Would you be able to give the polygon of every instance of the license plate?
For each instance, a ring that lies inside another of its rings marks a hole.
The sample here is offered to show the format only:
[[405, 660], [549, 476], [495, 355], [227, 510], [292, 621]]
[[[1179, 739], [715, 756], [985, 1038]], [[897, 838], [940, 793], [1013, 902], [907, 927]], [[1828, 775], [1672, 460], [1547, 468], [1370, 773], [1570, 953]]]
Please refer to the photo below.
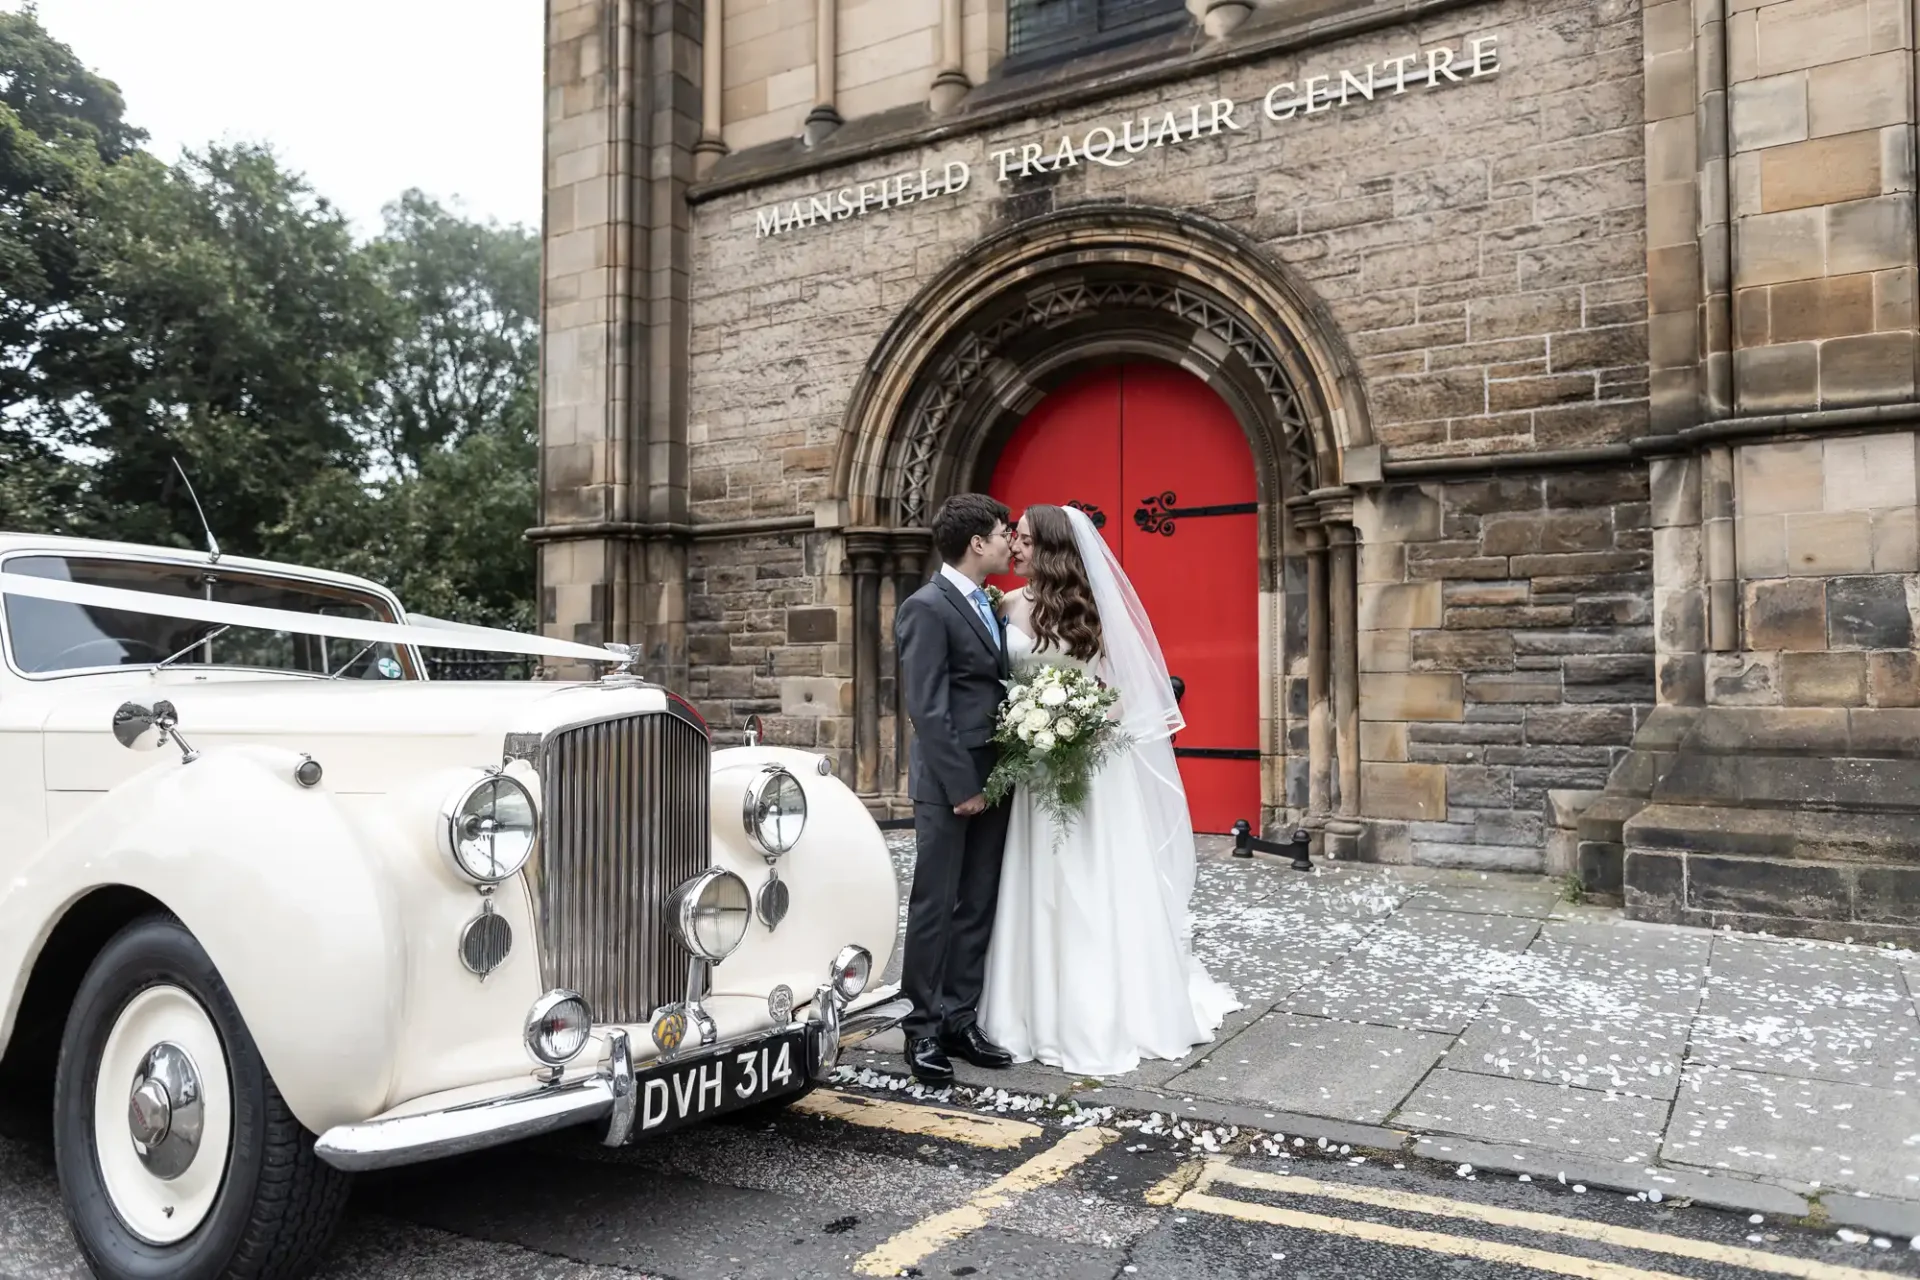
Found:
[[662, 1132], [801, 1091], [807, 1080], [803, 1033], [791, 1032], [714, 1055], [636, 1073], [637, 1114], [634, 1134]]

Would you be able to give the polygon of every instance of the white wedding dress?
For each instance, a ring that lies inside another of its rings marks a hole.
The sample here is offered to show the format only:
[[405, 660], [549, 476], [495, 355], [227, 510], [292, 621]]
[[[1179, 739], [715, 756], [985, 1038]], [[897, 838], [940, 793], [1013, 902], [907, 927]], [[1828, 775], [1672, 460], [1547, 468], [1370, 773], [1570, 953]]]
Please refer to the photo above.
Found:
[[[1188, 903], [1193, 881], [1194, 840], [1168, 738], [1113, 757], [1091, 780], [1087, 804], [1057, 844], [1054, 820], [1020, 788], [1008, 799], [1011, 811], [979, 1020], [984, 1033], [1020, 1061], [1038, 1061], [1080, 1076], [1105, 1077], [1132, 1071], [1144, 1057], [1177, 1060], [1211, 1039], [1228, 1013], [1240, 1007], [1230, 990], [1212, 980], [1191, 953]], [[1036, 662], [1085, 668], [1096, 666], [1058, 652], [1036, 652], [1033, 638], [1013, 626], [1005, 632], [1013, 666]]]

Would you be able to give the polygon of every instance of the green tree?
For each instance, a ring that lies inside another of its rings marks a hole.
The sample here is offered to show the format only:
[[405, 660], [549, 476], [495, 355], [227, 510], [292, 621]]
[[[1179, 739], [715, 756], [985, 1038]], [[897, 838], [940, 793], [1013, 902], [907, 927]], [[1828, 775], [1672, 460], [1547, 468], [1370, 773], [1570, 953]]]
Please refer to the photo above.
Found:
[[276, 555], [382, 579], [394, 587], [411, 609], [461, 621], [522, 627], [533, 624], [534, 557], [522, 534], [536, 519], [539, 240], [527, 229], [463, 219], [415, 190], [386, 209], [386, 228], [368, 250], [396, 315], [392, 350], [369, 404], [362, 435], [371, 464], [363, 473], [340, 468], [299, 494], [269, 540]]
[[176, 456], [187, 468], [223, 548], [362, 573], [394, 585], [415, 609], [474, 622], [531, 624], [534, 556], [521, 535], [535, 519], [539, 246], [531, 231], [464, 219], [414, 190], [388, 207], [383, 234], [357, 245], [345, 220], [262, 146], [216, 147], [168, 166], [139, 148], [145, 136], [125, 125], [120, 96], [26, 14], [0, 14], [0, 525], [196, 547], [202, 539], [198, 516], [172, 471]]
[[85, 337], [64, 352], [54, 381], [66, 387], [53, 436], [97, 455], [90, 495], [118, 537], [198, 545], [198, 515], [172, 482], [171, 458], [185, 464], [223, 546], [241, 555], [264, 551], [262, 530], [283, 520], [291, 497], [331, 468], [360, 466], [366, 449], [356, 429], [389, 356], [395, 313], [366, 254], [354, 244], [347, 221], [262, 147], [215, 148], [169, 167], [141, 153], [111, 167], [103, 184], [103, 214], [81, 237], [92, 290], [79, 304]]
[[372, 445], [398, 470], [416, 470], [437, 450], [509, 424], [531, 433], [538, 354], [538, 287], [540, 254], [537, 236], [522, 227], [477, 222], [457, 216], [418, 190], [411, 190], [385, 209], [385, 231], [370, 247], [378, 272], [401, 317], [394, 352], [376, 396]]
[[69, 48], [45, 32], [31, 6], [20, 12], [0, 13], [0, 527], [70, 527], [86, 506], [86, 471], [49, 444], [34, 409], [44, 401], [48, 379], [47, 352], [63, 344], [79, 321], [76, 305], [88, 288], [79, 241], [82, 230], [97, 214], [104, 169], [134, 152], [146, 135], [125, 123], [123, 99], [114, 85], [86, 70]]

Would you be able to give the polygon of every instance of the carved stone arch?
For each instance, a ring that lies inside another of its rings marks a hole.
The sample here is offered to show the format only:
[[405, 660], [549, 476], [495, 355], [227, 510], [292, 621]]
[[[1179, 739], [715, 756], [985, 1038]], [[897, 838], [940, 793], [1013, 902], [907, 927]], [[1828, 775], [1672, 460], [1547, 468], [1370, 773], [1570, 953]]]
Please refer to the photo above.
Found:
[[[882, 576], [890, 577], [895, 600], [922, 583], [931, 564], [925, 527], [940, 499], [956, 490], [985, 488], [1004, 441], [1048, 391], [1095, 364], [1144, 358], [1181, 366], [1207, 383], [1231, 407], [1247, 438], [1258, 474], [1264, 682], [1262, 823], [1303, 817], [1351, 850], [1358, 828], [1357, 577], [1348, 485], [1377, 477], [1377, 456], [1357, 368], [1323, 306], [1294, 274], [1230, 228], [1188, 213], [1104, 204], [1075, 207], [1009, 227], [986, 239], [929, 283], [883, 335], [847, 405], [833, 495], [846, 503], [854, 627], [856, 787], [866, 795], [897, 794], [903, 779], [907, 731], [895, 684], [890, 768], [884, 758]], [[1307, 795], [1294, 792], [1294, 765], [1303, 765]], [[1299, 589], [1306, 609], [1282, 606]]]
[[1058, 348], [1073, 330], [1090, 322], [1116, 339], [1129, 327], [1156, 346], [1156, 352], [1234, 390], [1257, 455], [1267, 454], [1279, 492], [1303, 493], [1343, 483], [1348, 452], [1373, 443], [1357, 371], [1323, 306], [1293, 273], [1229, 228], [1192, 214], [1133, 206], [1079, 206], [1016, 225], [984, 241], [929, 284], [884, 334], [848, 404], [836, 474], [836, 495], [847, 500], [853, 524], [867, 526], [922, 525], [947, 484], [968, 478], [952, 469], [952, 461], [978, 450], [983, 421], [976, 411], [983, 384], [1000, 385], [1007, 401], [1017, 404], [1034, 379], [1015, 377], [1020, 351], [1034, 343]]

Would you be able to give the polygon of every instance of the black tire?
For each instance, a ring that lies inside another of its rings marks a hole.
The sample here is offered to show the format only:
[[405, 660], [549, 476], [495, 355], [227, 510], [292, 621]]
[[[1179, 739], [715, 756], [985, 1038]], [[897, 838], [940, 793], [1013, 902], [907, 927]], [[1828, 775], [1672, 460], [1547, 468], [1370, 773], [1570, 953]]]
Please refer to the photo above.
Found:
[[[267, 1071], [226, 985], [206, 953], [186, 928], [169, 917], [149, 917], [126, 926], [96, 956], [75, 997], [61, 1045], [54, 1103], [55, 1157], [65, 1207], [80, 1250], [100, 1280], [272, 1280], [300, 1275], [318, 1258], [345, 1207], [351, 1179], [317, 1159], [312, 1136], [294, 1118]], [[101, 1055], [119, 1013], [143, 990], [163, 984], [178, 986], [198, 1001], [222, 1040], [233, 1098], [231, 1140], [224, 1177], [204, 1220], [191, 1234], [171, 1245], [154, 1245], [132, 1232], [112, 1204], [95, 1153], [94, 1099]]]
[[810, 1078], [806, 1085], [796, 1092], [770, 1100], [755, 1103], [728, 1114], [721, 1119], [741, 1124], [757, 1124], [770, 1122], [783, 1114], [796, 1103], [809, 1095], [820, 1085]]

